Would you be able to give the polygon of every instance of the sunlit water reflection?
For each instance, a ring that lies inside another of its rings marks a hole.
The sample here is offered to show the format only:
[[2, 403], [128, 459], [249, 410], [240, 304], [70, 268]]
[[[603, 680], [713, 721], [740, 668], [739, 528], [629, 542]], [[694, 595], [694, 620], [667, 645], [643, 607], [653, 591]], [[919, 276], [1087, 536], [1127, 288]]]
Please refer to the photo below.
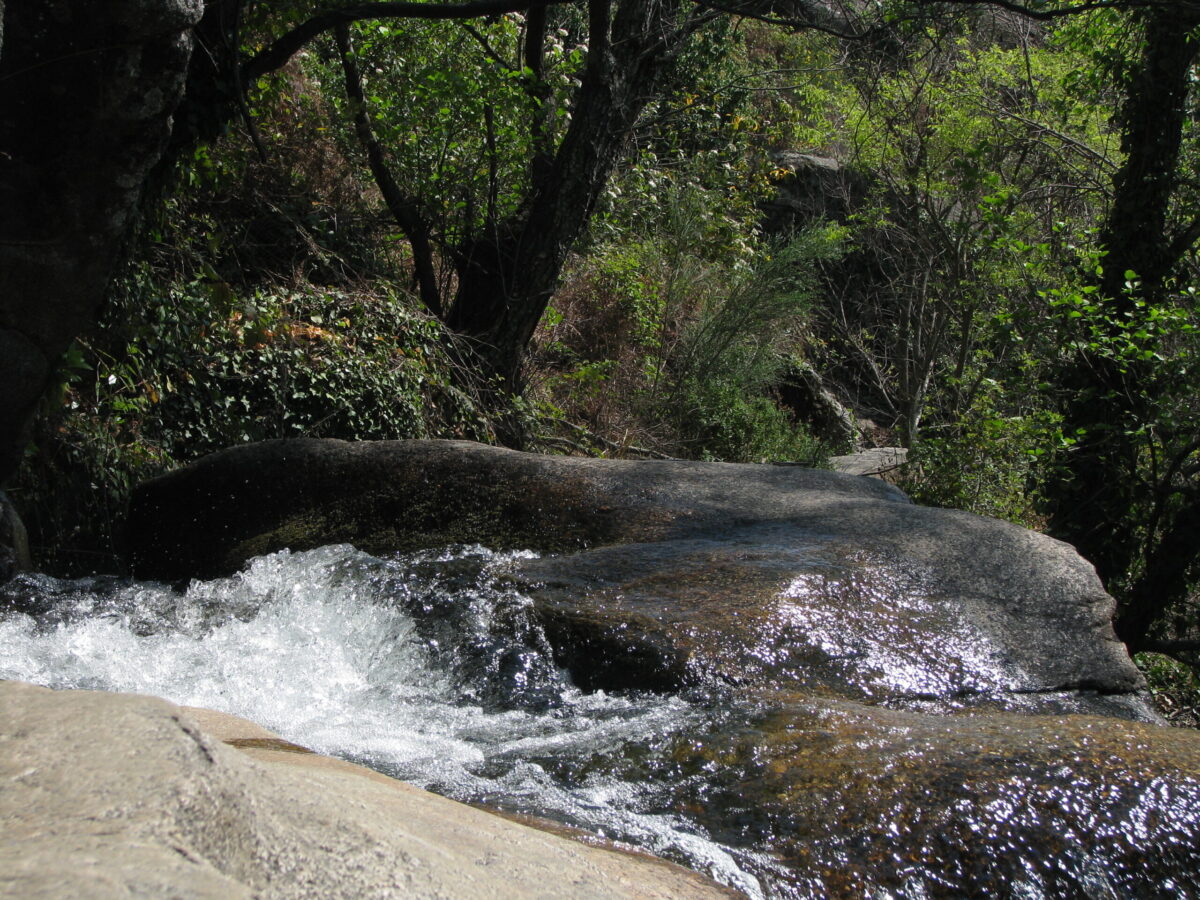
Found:
[[671, 784], [622, 778], [623, 759], [678, 734], [706, 730], [716, 712], [699, 698], [638, 694], [582, 693], [554, 663], [525, 597], [497, 585], [496, 577], [518, 554], [496, 554], [475, 546], [384, 560], [341, 546], [261, 557], [235, 578], [193, 583], [183, 595], [162, 586], [98, 579], [69, 582], [29, 575], [7, 589], [27, 611], [0, 617], [0, 676], [49, 686], [145, 693], [246, 717], [316, 751], [347, 757], [440, 793], [561, 820], [683, 862], [757, 898], [765, 895], [746, 865], [755, 851], [721, 846], [694, 822], [672, 810]]

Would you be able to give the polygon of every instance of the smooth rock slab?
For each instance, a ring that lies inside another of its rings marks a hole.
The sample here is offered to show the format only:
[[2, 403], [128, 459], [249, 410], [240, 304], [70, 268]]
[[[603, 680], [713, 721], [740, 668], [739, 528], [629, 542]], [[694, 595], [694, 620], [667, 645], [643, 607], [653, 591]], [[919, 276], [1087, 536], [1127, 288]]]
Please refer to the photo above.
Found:
[[882, 447], [868, 449], [845, 455], [829, 458], [829, 467], [835, 471], [847, 474], [888, 479], [896, 474], [906, 462], [908, 453], [907, 449], [902, 447]]
[[354, 443], [329, 439], [289, 439], [242, 445], [207, 456], [183, 468], [139, 485], [132, 498], [125, 543], [136, 576], [170, 581], [231, 574], [252, 557], [283, 549], [302, 550], [344, 542], [374, 553], [423, 549], [453, 543], [479, 543], [494, 550], [517, 549], [556, 552], [721, 531], [735, 525], [787, 520], [804, 511], [819, 520], [828, 514], [831, 504], [852, 499], [911, 505], [902, 491], [878, 481], [801, 468], [678, 461], [629, 461], [536, 455], [462, 441], [391, 441]]
[[192, 898], [415, 898], [652, 898], [656, 900], [729, 897], [731, 893], [698, 875], [652, 859], [618, 853], [561, 838], [428, 793], [357, 766], [306, 752], [243, 720], [204, 711], [189, 711], [156, 698], [82, 691], [57, 692], [17, 682], [0, 682], [0, 896], [27, 898], [187, 897]]

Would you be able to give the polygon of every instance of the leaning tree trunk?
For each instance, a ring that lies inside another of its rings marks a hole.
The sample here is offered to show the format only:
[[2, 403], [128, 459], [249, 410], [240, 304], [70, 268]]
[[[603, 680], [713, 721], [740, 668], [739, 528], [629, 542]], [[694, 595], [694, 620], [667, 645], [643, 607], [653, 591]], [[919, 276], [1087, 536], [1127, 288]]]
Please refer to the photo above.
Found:
[[172, 114], [180, 98], [192, 43], [190, 29], [201, 16], [202, 0], [40, 0], [6, 4], [3, 22], [4, 39], [0, 57], [0, 229], [0, 485], [13, 474], [27, 442], [32, 418], [58, 359], [76, 335], [91, 322], [111, 276], [119, 244], [135, 214], [144, 181], [159, 158], [170, 131]]

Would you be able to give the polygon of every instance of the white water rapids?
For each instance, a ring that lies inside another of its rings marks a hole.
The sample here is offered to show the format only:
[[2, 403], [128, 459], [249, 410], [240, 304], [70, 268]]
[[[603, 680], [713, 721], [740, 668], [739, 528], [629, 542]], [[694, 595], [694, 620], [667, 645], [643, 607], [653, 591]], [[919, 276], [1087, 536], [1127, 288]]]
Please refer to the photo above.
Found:
[[183, 594], [160, 585], [105, 579], [61, 581], [44, 576], [23, 576], [7, 588], [9, 613], [0, 602], [0, 676], [53, 687], [138, 692], [243, 716], [319, 752], [342, 756], [452, 797], [550, 817], [674, 858], [756, 898], [765, 892], [745, 864], [763, 858], [753, 850], [724, 846], [671, 806], [672, 783], [636, 777], [637, 765], [611, 763], [684, 733], [705, 731], [714, 712], [700, 700], [662, 695], [583, 693], [554, 665], [526, 598], [503, 584], [504, 568], [515, 556], [472, 547], [382, 559], [339, 546], [259, 558], [236, 577], [192, 584]]

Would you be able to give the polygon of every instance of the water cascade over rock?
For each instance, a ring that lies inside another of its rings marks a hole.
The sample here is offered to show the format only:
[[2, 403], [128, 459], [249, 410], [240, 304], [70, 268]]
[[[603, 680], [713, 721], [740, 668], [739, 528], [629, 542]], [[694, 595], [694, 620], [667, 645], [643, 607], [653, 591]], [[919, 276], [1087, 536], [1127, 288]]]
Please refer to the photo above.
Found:
[[[541, 457], [461, 442], [414, 441], [365, 444], [295, 439], [229, 449], [142, 486], [131, 509], [127, 542], [137, 576], [192, 587], [54, 583], [23, 575], [0, 598], [0, 646], [15, 664], [0, 675], [66, 686], [161, 692], [182, 703], [219, 706], [268, 725], [294, 741], [339, 753], [452, 796], [600, 830], [698, 868], [752, 897], [1200, 896], [1200, 735], [1162, 727], [1146, 702], [1142, 680], [1111, 630], [1112, 603], [1089, 566], [1067, 545], [1008, 524], [958, 512], [918, 507], [883, 481], [793, 467]], [[78, 647], [126, 642], [144, 656], [141, 666], [97, 663]]]

